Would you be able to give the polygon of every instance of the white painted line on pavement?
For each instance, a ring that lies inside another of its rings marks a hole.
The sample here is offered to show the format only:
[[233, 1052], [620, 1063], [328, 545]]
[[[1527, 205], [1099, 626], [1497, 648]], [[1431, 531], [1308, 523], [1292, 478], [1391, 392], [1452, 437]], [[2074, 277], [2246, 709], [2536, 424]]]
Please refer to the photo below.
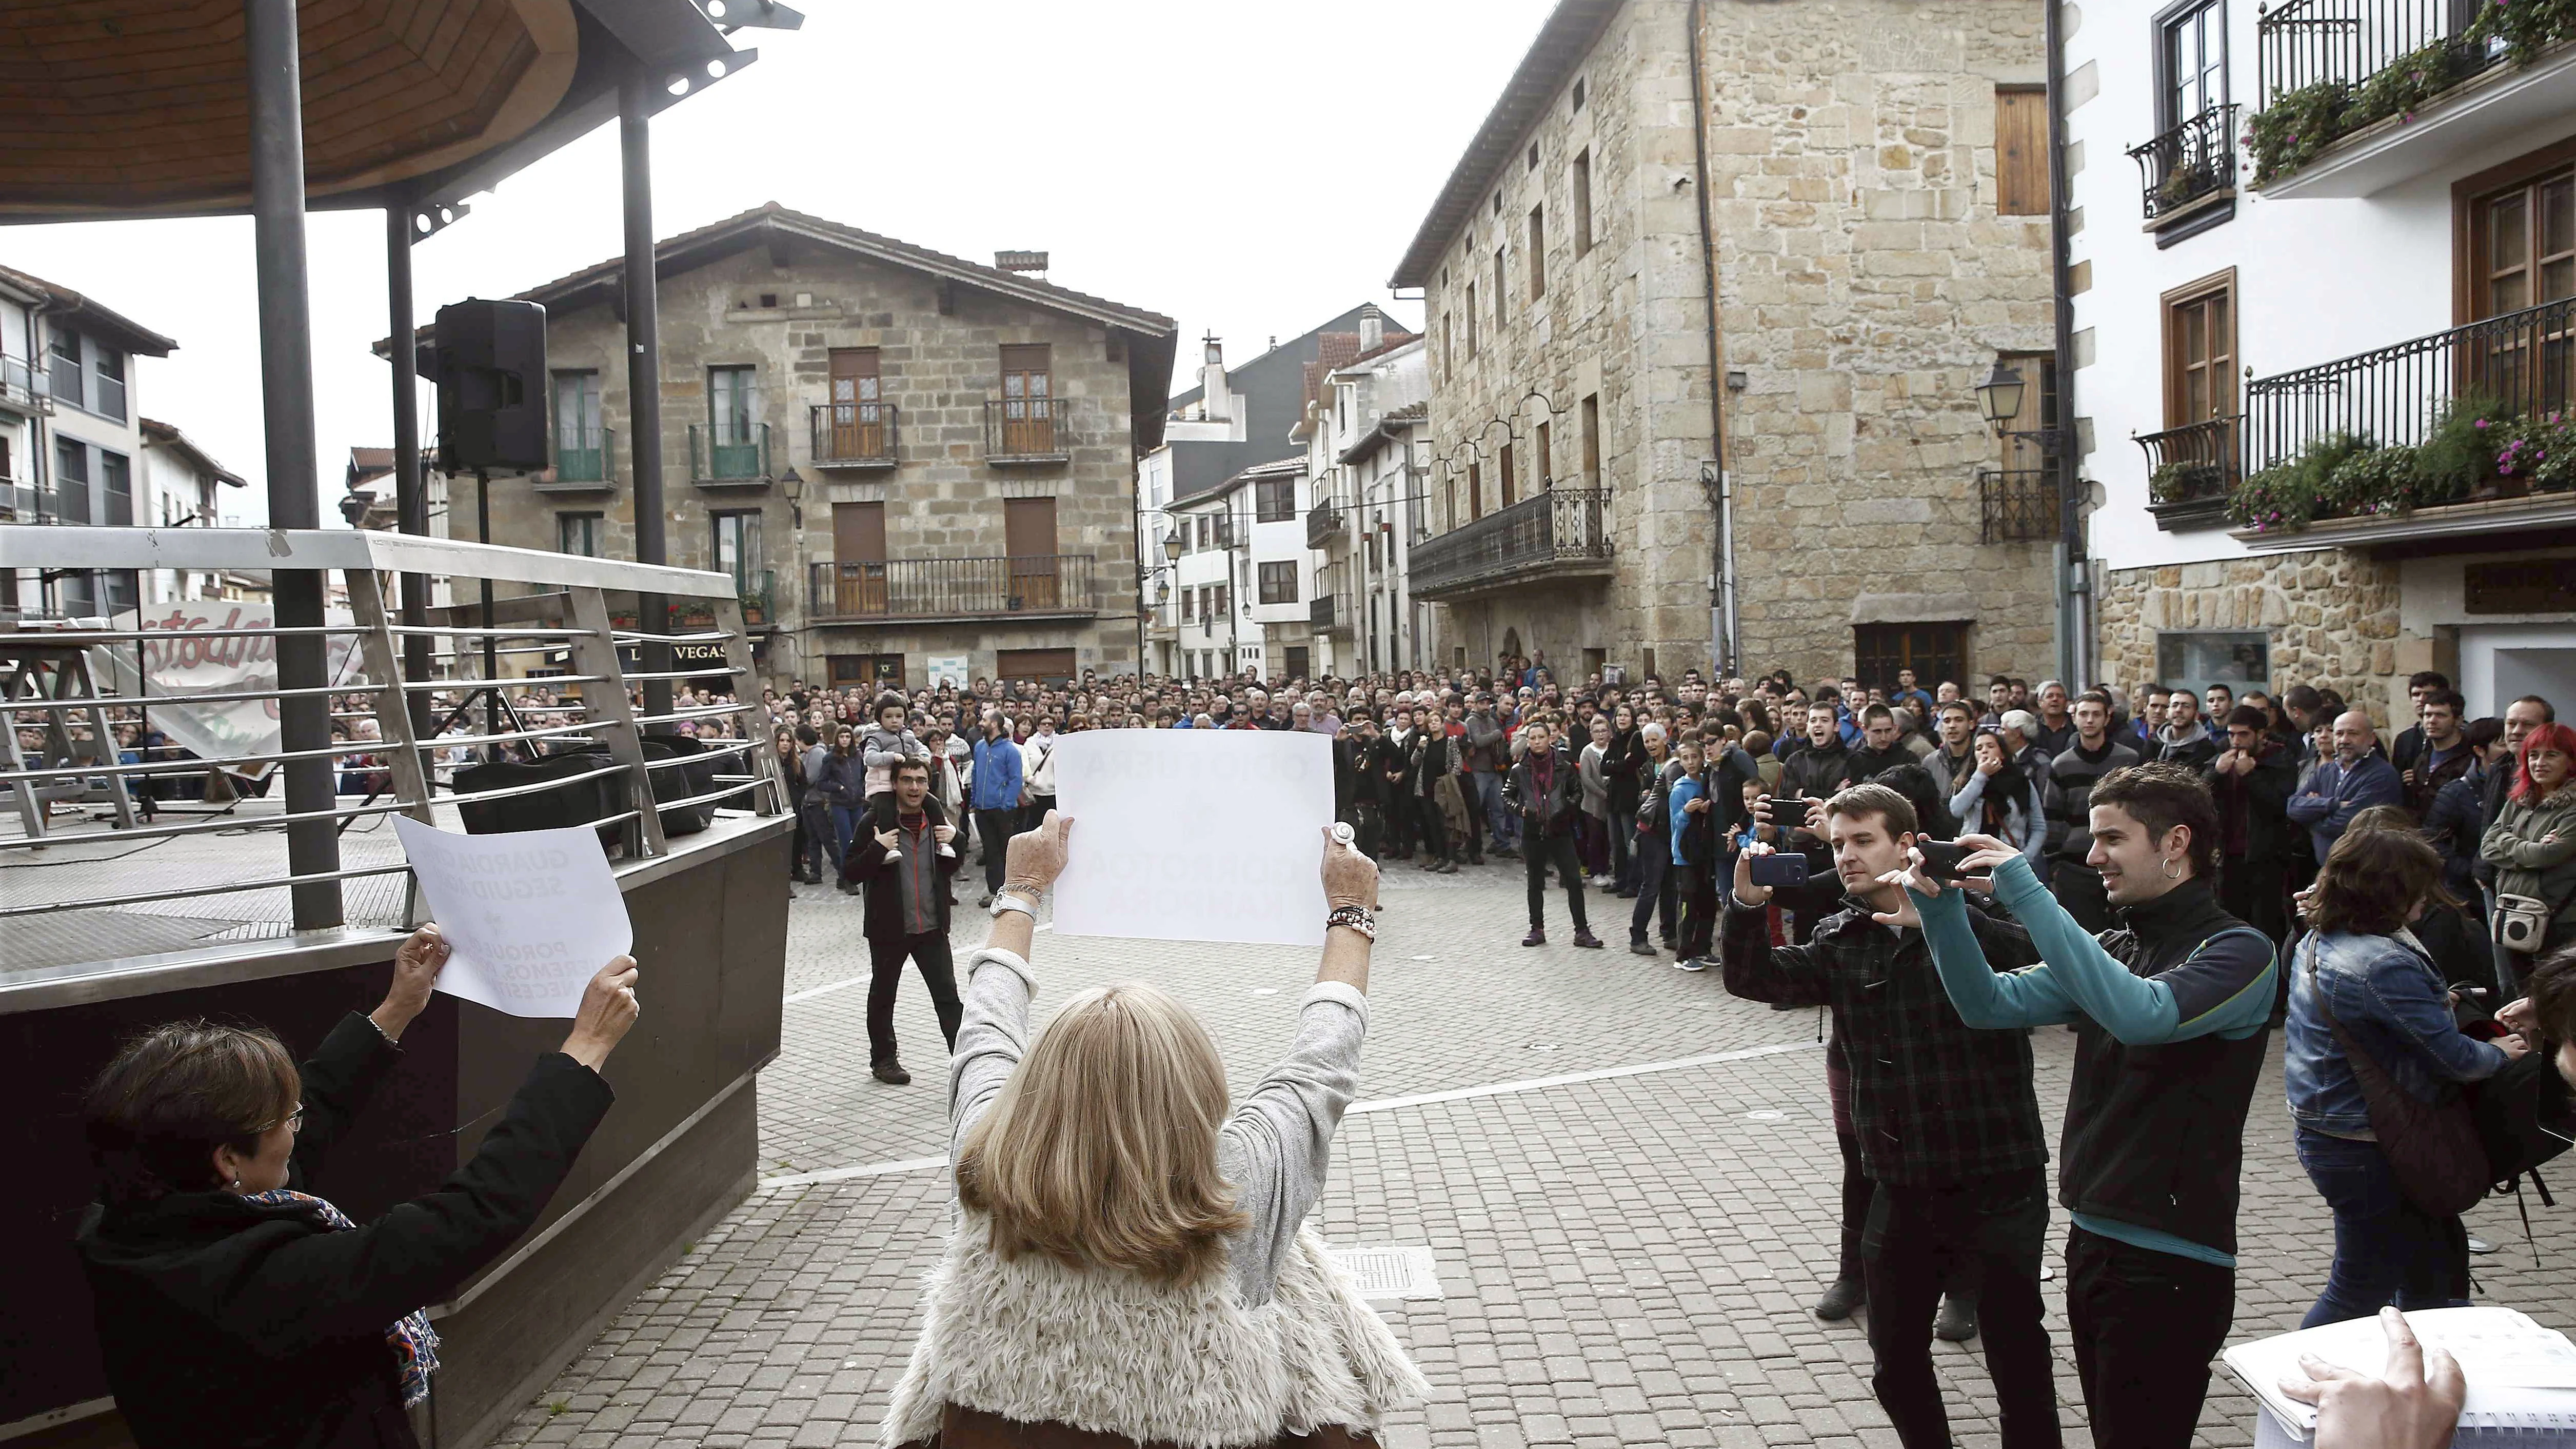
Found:
[[[1799, 1041], [1671, 1060], [1594, 1070], [1543, 1078], [1520, 1080], [1351, 1104], [1344, 1115], [1384, 1112], [1662, 1072], [1723, 1064], [1800, 1051], [1820, 1049], [1821, 1042]], [[762, 1179], [757, 1192], [944, 1168], [949, 1164], [945, 1155], [847, 1167]]]

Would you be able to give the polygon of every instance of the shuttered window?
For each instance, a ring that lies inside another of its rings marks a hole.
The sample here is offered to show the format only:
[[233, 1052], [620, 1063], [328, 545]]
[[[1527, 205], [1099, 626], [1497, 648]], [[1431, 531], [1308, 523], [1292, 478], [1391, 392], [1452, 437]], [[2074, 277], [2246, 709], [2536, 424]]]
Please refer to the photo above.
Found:
[[1997, 214], [2033, 216], [2049, 214], [2050, 188], [2046, 91], [2038, 88], [1998, 88], [1996, 92]]

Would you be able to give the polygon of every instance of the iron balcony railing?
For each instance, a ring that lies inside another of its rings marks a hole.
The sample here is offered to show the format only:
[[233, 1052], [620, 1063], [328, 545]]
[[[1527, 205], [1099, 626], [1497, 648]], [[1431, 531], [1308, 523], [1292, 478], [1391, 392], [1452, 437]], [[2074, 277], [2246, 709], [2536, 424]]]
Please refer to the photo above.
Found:
[[961, 557], [811, 564], [806, 615], [809, 623], [948, 618], [1001, 618], [1030, 614], [1059, 615], [1097, 613], [1093, 556], [1087, 554]]
[[2242, 416], [2222, 416], [2132, 438], [2147, 455], [2150, 509], [2160, 515], [2218, 513], [2239, 477]]
[[[2268, 106], [2277, 95], [2336, 80], [2357, 88], [2402, 60], [2413, 66], [2433, 62], [2457, 77], [2483, 69], [2501, 58], [2501, 52], [2467, 43], [2462, 38], [2479, 8], [2473, 0], [2291, 0], [2260, 15], [2257, 28], [2258, 91]], [[2441, 45], [2433, 57], [2425, 53]]]
[[2054, 469], [1995, 469], [1981, 469], [1978, 475], [1981, 522], [1981, 542], [1989, 544], [2010, 541], [2049, 540], [2057, 537], [2060, 529], [2059, 489]]
[[1306, 543], [1309, 548], [1324, 548], [1345, 527], [1346, 517], [1345, 511], [1329, 502], [1315, 504], [1306, 514]]
[[2138, 162], [2144, 178], [2144, 216], [2150, 223], [2188, 208], [2203, 199], [2234, 188], [2236, 157], [2232, 118], [2237, 107], [2229, 104], [2211, 107], [2127, 153]]
[[1338, 596], [1328, 590], [1316, 592], [1310, 600], [1309, 613], [1310, 627], [1315, 630], [1324, 631], [1347, 627], [1347, 620], [1340, 616]]
[[559, 428], [556, 433], [556, 482], [560, 484], [586, 484], [607, 485], [614, 480], [613, 431], [602, 426]]
[[1069, 456], [1071, 407], [1068, 399], [1047, 397], [989, 400], [984, 403], [984, 437], [987, 463], [1028, 464], [1064, 462]]
[[898, 463], [898, 409], [895, 404], [873, 401], [846, 401], [811, 405], [809, 421], [811, 457], [815, 465], [830, 467], [886, 467]]
[[741, 427], [691, 424], [688, 430], [692, 482], [701, 485], [758, 484], [771, 480], [770, 427], [764, 422]]
[[2380, 446], [2422, 443], [2454, 399], [2473, 395], [2504, 416], [2525, 416], [2567, 412], [2575, 401], [2570, 367], [2576, 357], [2576, 298], [2566, 298], [2350, 357], [2247, 383], [2244, 468], [2248, 474], [2294, 458], [2314, 440], [2342, 432]]
[[1613, 550], [1609, 536], [1609, 490], [1552, 489], [1417, 544], [1411, 549], [1409, 580], [1414, 594], [1425, 595], [1549, 572], [1597, 572], [1605, 568]]

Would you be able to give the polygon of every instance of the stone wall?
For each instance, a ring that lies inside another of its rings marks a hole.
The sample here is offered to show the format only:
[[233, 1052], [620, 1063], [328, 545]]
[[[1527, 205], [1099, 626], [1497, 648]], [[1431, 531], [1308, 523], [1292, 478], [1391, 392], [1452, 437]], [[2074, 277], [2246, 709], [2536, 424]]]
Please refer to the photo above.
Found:
[[[945, 314], [933, 277], [868, 261], [808, 239], [790, 239], [782, 254], [759, 244], [661, 281], [663, 468], [669, 562], [683, 567], [714, 568], [711, 510], [760, 511], [765, 567], [776, 573], [779, 638], [765, 653], [768, 678], [823, 680], [830, 654], [905, 654], [909, 682], [926, 680], [926, 654], [970, 654], [975, 673], [991, 674], [996, 650], [1075, 647], [1080, 668], [1132, 671], [1136, 657], [1132, 426], [1128, 364], [1121, 341], [1098, 324], [957, 286]], [[1099, 613], [1095, 620], [814, 626], [804, 617], [809, 564], [833, 560], [833, 504], [882, 501], [889, 559], [988, 558], [1004, 555], [1004, 498], [1054, 497], [1060, 554], [1090, 554]], [[494, 542], [552, 550], [558, 513], [603, 512], [608, 556], [634, 557], [631, 429], [621, 320], [604, 304], [555, 313], [549, 320], [549, 367], [599, 372], [604, 424], [615, 433], [613, 493], [539, 493], [528, 479], [494, 479]], [[794, 469], [804, 481], [801, 500], [789, 501], [782, 486], [703, 488], [691, 482], [689, 428], [709, 421], [708, 368], [750, 364], [758, 369], [760, 419], [770, 424], [772, 476]], [[900, 464], [890, 469], [821, 468], [812, 461], [810, 406], [828, 400], [829, 353], [835, 347], [878, 347], [883, 399], [899, 408]], [[1054, 395], [1069, 401], [1070, 461], [1061, 465], [995, 467], [984, 462], [984, 401], [999, 397], [999, 347], [1048, 342]], [[454, 534], [472, 535], [474, 482], [457, 487]], [[760, 306], [764, 293], [784, 304], [803, 293], [811, 305]]]
[[2400, 629], [2400, 566], [2350, 551], [2330, 549], [2106, 572], [2098, 598], [2101, 667], [2106, 677], [2127, 691], [2156, 680], [2157, 634], [2164, 630], [2266, 631], [2272, 684], [2276, 690], [2299, 684], [2334, 690], [2370, 712], [2383, 731], [2391, 727], [2387, 701], [2404, 695], [2397, 654]]

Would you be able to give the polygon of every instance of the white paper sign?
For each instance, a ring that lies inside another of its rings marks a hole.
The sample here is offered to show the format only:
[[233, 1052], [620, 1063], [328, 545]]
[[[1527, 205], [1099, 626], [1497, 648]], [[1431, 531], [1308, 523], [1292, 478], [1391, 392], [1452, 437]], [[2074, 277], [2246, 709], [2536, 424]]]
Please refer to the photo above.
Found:
[[1331, 737], [1311, 732], [1196, 730], [1098, 730], [1066, 735], [1055, 752], [1058, 810], [1075, 820], [1070, 863], [1055, 885], [1054, 923], [1057, 934], [1321, 946], [1327, 909], [1320, 878], [1324, 830], [1334, 819]]
[[929, 687], [936, 689], [945, 684], [960, 690], [968, 689], [970, 682], [970, 658], [966, 655], [932, 655], [925, 658], [925, 666], [929, 679]]
[[514, 1016], [568, 1019], [576, 1014], [585, 986], [603, 965], [632, 948], [631, 922], [595, 829], [580, 827], [481, 835], [454, 834], [396, 815], [393, 823], [451, 954], [436, 988]]

